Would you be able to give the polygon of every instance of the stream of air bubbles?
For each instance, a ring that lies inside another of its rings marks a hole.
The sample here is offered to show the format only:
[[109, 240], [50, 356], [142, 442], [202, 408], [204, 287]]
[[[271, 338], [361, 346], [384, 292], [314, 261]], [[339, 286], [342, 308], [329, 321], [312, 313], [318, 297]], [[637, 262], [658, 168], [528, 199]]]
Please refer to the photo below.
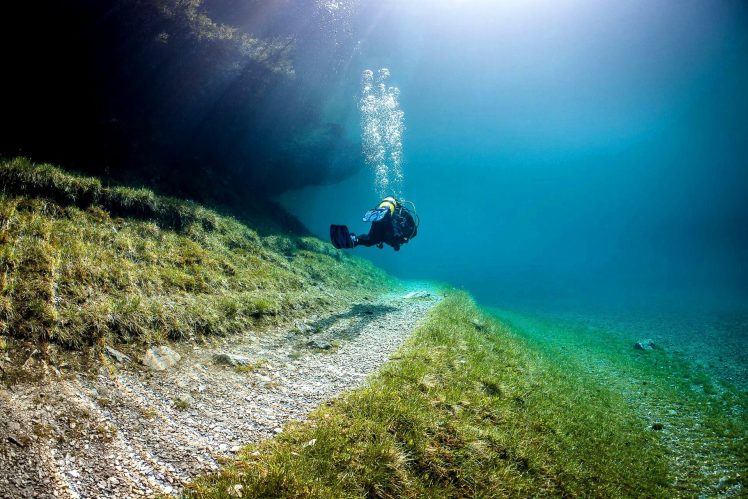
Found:
[[401, 199], [403, 187], [403, 151], [402, 138], [404, 130], [404, 112], [399, 108], [399, 88], [385, 85], [391, 71], [384, 67], [376, 73], [368, 69], [363, 72], [359, 108], [361, 115], [362, 148], [366, 164], [373, 170], [375, 177], [374, 189], [380, 198], [391, 195]]

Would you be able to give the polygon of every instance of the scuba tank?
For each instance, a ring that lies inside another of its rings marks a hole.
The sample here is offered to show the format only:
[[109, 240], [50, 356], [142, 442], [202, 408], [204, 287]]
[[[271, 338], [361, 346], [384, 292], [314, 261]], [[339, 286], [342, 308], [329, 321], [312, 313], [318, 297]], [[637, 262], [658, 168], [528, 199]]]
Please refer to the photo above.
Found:
[[415, 204], [409, 201], [401, 200], [395, 206], [394, 211], [392, 215], [393, 219], [393, 229], [397, 240], [402, 244], [407, 242], [416, 236], [420, 220], [416, 211]]

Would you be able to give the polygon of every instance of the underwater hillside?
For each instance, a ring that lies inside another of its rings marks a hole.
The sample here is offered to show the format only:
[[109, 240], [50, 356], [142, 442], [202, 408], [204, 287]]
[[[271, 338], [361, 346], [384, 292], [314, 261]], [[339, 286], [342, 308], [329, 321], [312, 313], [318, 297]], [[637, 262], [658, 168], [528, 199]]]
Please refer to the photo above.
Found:
[[733, 0], [573, 0], [569, 1], [417, 0], [66, 0], [43, 6], [22, 1], [6, 8], [0, 39], [6, 76], [0, 102], [5, 125], [0, 136], [0, 498], [261, 497], [669, 497], [748, 497], [748, 203], [748, 7]]

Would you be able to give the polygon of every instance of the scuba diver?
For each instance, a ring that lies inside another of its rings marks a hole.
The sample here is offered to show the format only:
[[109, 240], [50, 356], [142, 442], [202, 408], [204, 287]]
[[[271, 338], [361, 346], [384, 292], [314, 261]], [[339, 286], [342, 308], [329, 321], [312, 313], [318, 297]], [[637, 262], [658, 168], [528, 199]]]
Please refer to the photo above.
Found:
[[[394, 251], [399, 251], [401, 245], [406, 243], [416, 236], [419, 223], [419, 218], [415, 211], [415, 206], [410, 202], [396, 199], [392, 196], [388, 196], [381, 201], [377, 207], [365, 213], [362, 221], [373, 223], [368, 234], [357, 235], [349, 232], [346, 225], [330, 225], [330, 232], [331, 242], [336, 249], [349, 249], [360, 245], [370, 247], [375, 245], [381, 249], [385, 243], [393, 247]], [[404, 205], [410, 205], [410, 209]]]

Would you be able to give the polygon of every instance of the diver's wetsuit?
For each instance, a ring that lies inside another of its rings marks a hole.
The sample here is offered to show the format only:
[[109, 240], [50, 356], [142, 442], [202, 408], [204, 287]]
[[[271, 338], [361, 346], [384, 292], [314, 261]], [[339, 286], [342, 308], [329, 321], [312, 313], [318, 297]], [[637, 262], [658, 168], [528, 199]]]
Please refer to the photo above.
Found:
[[356, 246], [360, 245], [368, 247], [385, 243], [389, 244], [396, 250], [400, 250], [400, 243], [396, 240], [392, 222], [392, 217], [388, 214], [386, 217], [379, 221], [372, 223], [369, 233], [367, 234], [358, 235], [356, 239]]
[[376, 245], [380, 247], [384, 243], [393, 247], [395, 251], [399, 251], [400, 246], [416, 235], [416, 227], [412, 217], [408, 211], [398, 206], [395, 210], [394, 216], [389, 213], [381, 220], [372, 223], [369, 233], [357, 236], [355, 246], [360, 245], [370, 247]]

